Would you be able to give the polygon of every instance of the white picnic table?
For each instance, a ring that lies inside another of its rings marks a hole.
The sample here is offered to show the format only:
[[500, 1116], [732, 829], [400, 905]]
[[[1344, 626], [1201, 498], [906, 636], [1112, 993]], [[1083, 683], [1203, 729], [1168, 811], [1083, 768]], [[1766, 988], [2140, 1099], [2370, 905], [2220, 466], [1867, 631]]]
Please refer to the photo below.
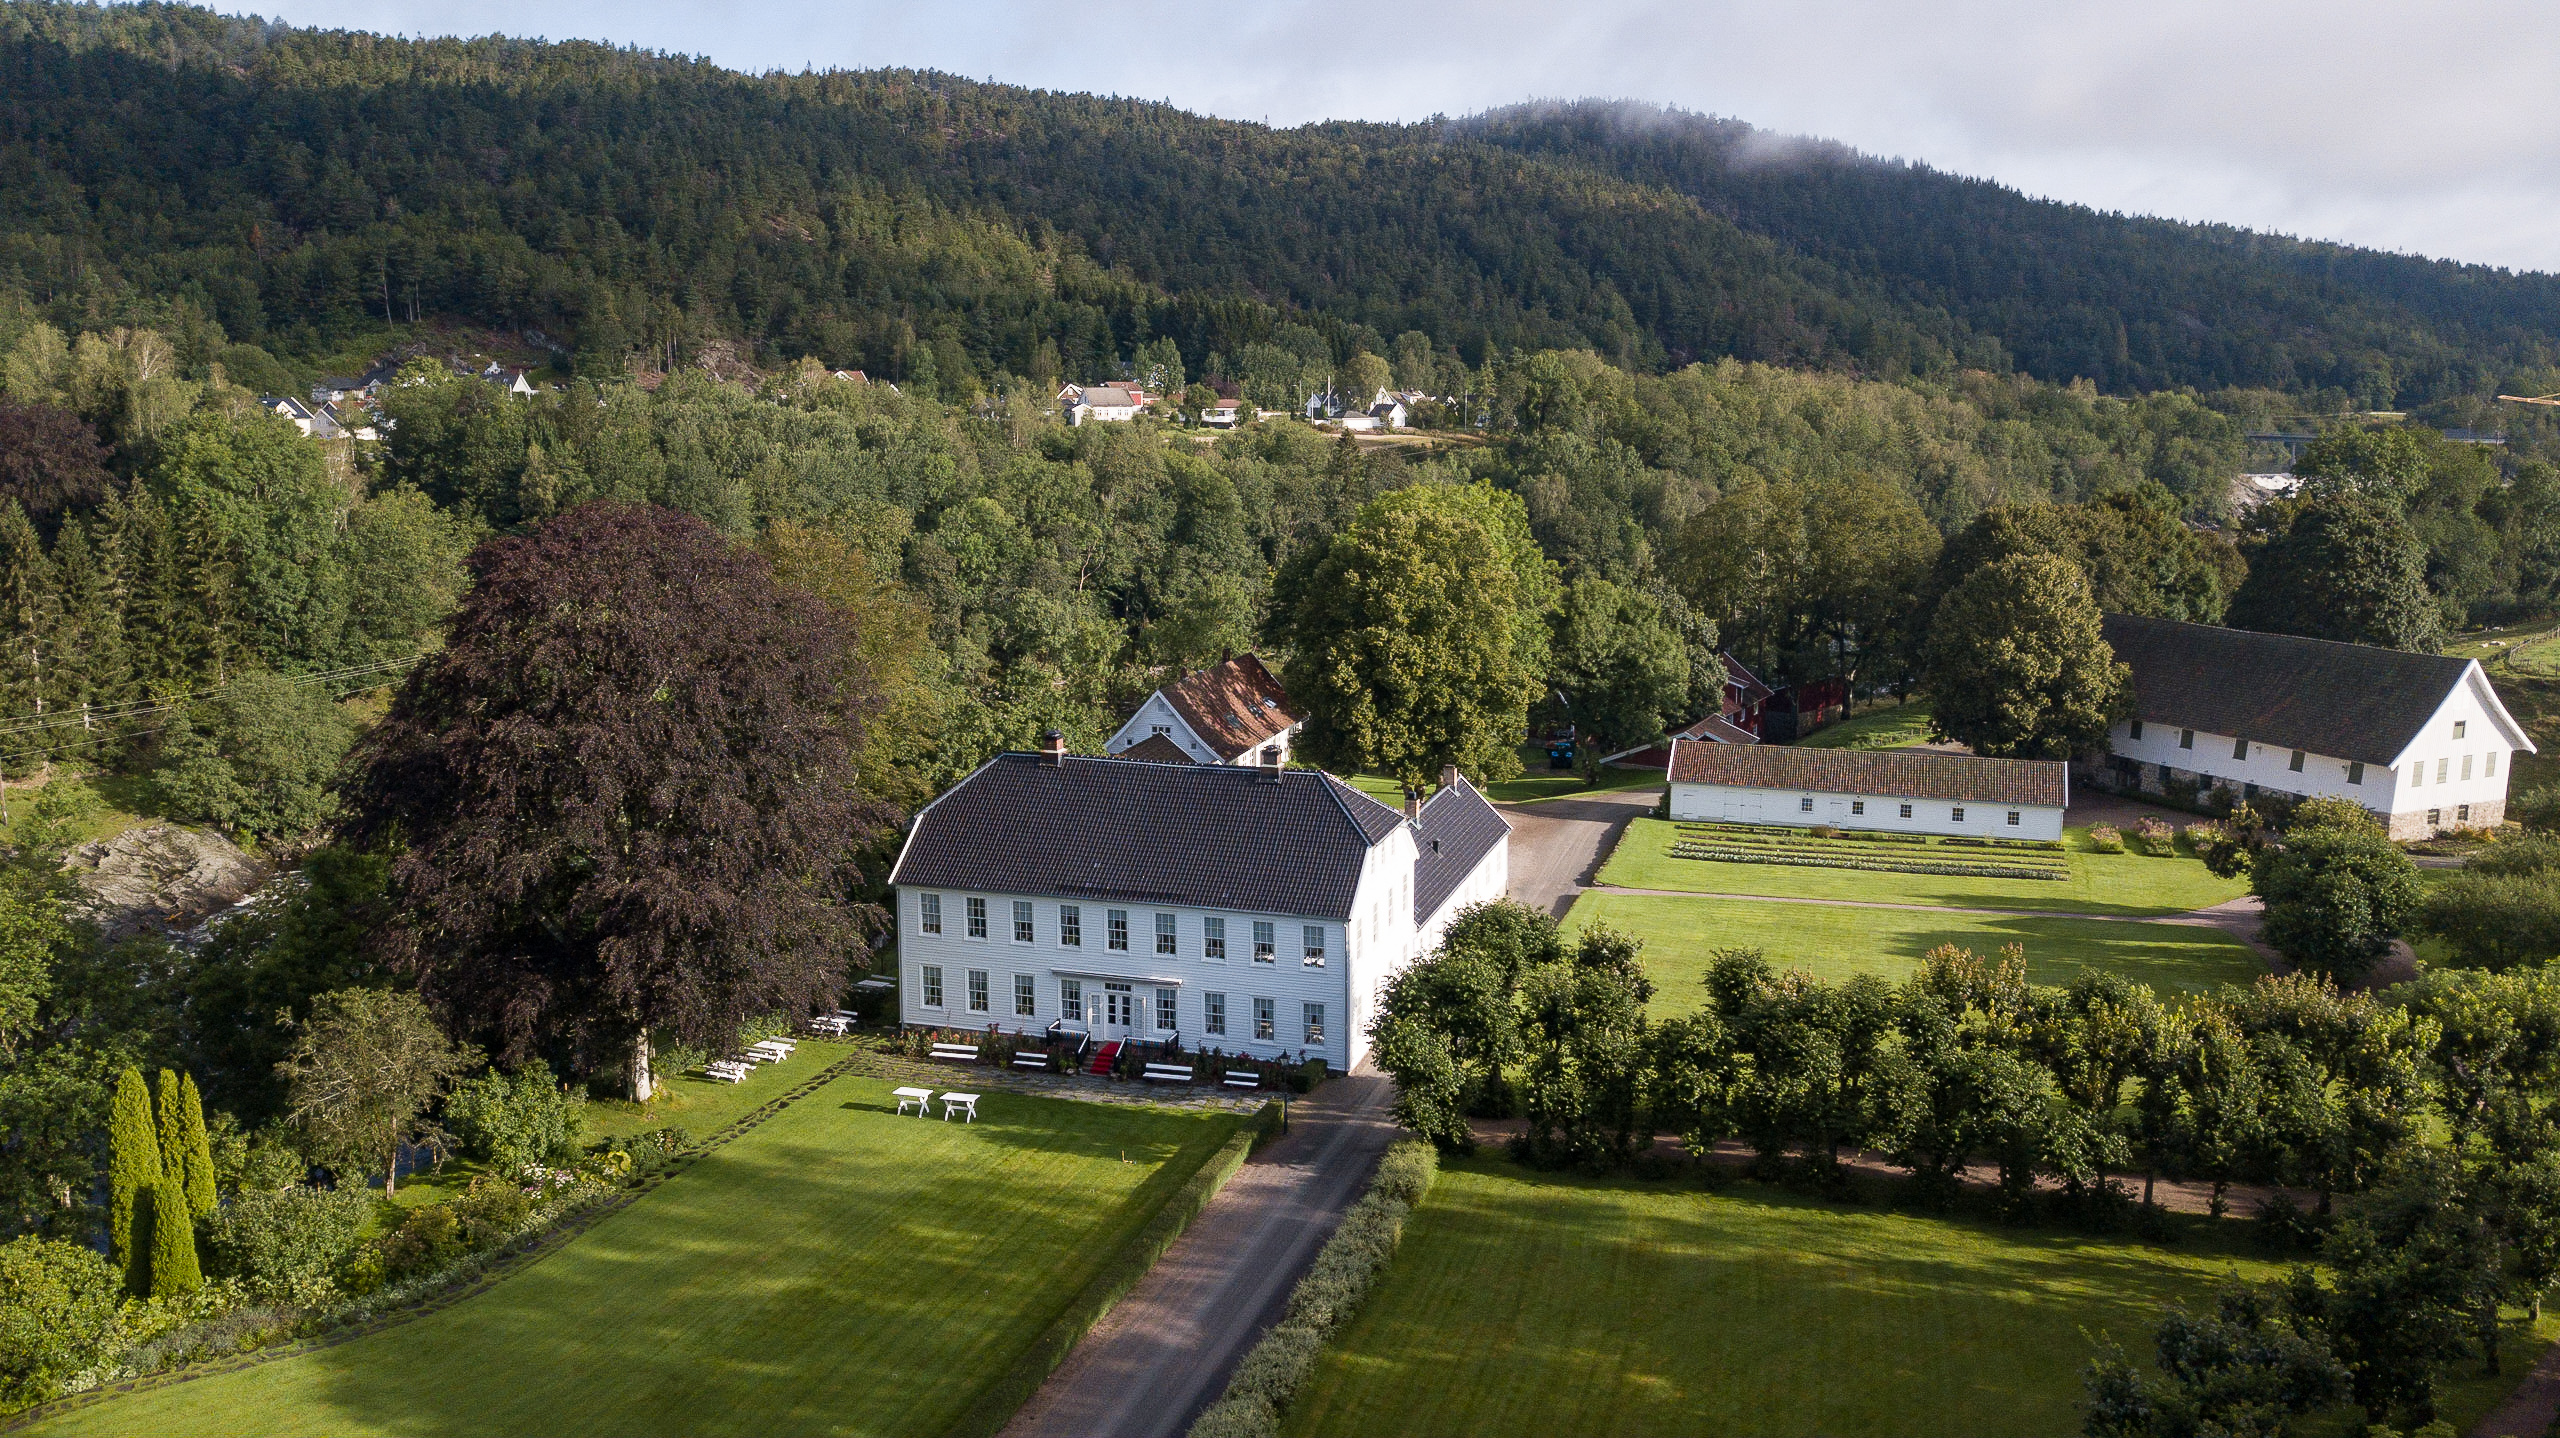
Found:
[[895, 1113], [902, 1114], [909, 1104], [913, 1104], [921, 1117], [929, 1113], [929, 1105], [933, 1091], [923, 1088], [899, 1087], [893, 1089], [893, 1096], [899, 1101]]
[[964, 1122], [974, 1122], [976, 1105], [981, 1095], [975, 1093], [945, 1092], [941, 1099], [943, 1106], [943, 1118], [946, 1123], [955, 1111], [965, 1114]]

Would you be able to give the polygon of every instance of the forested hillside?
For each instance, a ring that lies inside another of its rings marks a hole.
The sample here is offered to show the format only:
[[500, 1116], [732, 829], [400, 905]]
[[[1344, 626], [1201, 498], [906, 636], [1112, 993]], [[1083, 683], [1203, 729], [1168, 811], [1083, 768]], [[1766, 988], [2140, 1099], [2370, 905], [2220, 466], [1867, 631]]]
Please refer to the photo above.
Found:
[[580, 44], [426, 41], [290, 29], [184, 7], [0, 4], [0, 291], [20, 289], [65, 330], [147, 322], [178, 333], [199, 313], [237, 340], [307, 360], [392, 323], [437, 317], [536, 329], [602, 374], [636, 351], [672, 361], [712, 338], [747, 339], [770, 361], [807, 355], [964, 394], [1001, 371], [1041, 378], [1102, 373], [1152, 336], [1172, 336], [1192, 369], [1244, 370], [1249, 345], [1319, 364], [1411, 332], [1431, 352], [1479, 365], [1495, 347], [1586, 347], [1639, 371], [1723, 356], [1892, 376], [2014, 366], [2053, 383], [2086, 377], [2107, 390], [2255, 387], [2312, 395], [2325, 407], [2408, 405], [2481, 390], [2555, 362], [2560, 281], [2215, 229], [2124, 219], [1819, 147], [1773, 147], [1741, 125], [1595, 106], [1510, 112], [1442, 126], [1326, 125], [1276, 132], [1143, 103], [1067, 96], [907, 72], [745, 76], [693, 61]]

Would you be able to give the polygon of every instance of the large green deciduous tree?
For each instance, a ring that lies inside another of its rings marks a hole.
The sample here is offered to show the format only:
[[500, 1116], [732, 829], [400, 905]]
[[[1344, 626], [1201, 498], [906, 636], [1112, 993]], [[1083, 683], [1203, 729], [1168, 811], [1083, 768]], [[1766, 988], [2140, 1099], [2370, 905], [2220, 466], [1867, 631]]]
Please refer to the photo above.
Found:
[[474, 582], [441, 653], [419, 667], [360, 751], [350, 835], [407, 846], [393, 866], [395, 960], [456, 1032], [485, 1038], [512, 1062], [543, 1053], [585, 1073], [627, 1070], [645, 1095], [647, 1035], [725, 1046], [749, 1016], [832, 1007], [869, 918], [853, 856], [882, 823], [883, 811], [857, 794], [851, 760], [871, 697], [850, 687], [847, 616], [774, 580], [764, 559], [726, 545], [700, 521], [659, 508], [596, 502], [472, 557]]
[[2346, 821], [2294, 827], [2279, 846], [2262, 850], [2252, 864], [2252, 891], [2266, 902], [2263, 933], [2269, 943], [2300, 967], [2348, 983], [2361, 979], [2416, 917], [2425, 894], [2410, 860], [2371, 821]]
[[260, 671], [241, 674], [170, 727], [152, 779], [163, 808], [174, 816], [268, 836], [293, 837], [316, 830], [335, 813], [332, 784], [358, 726], [326, 689]]
[[1568, 584], [1555, 616], [1550, 681], [1565, 695], [1570, 714], [1588, 738], [1582, 748], [1588, 757], [1660, 738], [1667, 723], [1683, 717], [1690, 689], [1691, 659], [1682, 634], [1665, 619], [1661, 605], [1642, 592], [1598, 578], [1583, 577]]
[[1285, 633], [1292, 652], [1284, 672], [1291, 695], [1308, 711], [1308, 756], [1334, 767], [1386, 773], [1416, 787], [1429, 783], [1449, 764], [1481, 779], [1508, 777], [1519, 770], [1516, 746], [1547, 661], [1546, 611], [1553, 605], [1553, 573], [1533, 543], [1518, 499], [1484, 487], [1421, 486], [1391, 492], [1365, 505], [1292, 585]]
[[2426, 584], [2426, 549], [2406, 520], [2379, 499], [2360, 493], [2331, 491], [2301, 501], [2267, 505], [2251, 521], [2259, 537], [2246, 551], [2251, 572], [2234, 596], [2226, 621], [2233, 627], [2431, 653], [2441, 638], [2439, 609]]
[[1966, 743], [1981, 755], [2059, 760], [2098, 746], [2129, 700], [2128, 673], [2105, 643], [2087, 580], [2072, 562], [2047, 554], [2022, 554], [1995, 561], [1958, 584], [1940, 605], [1924, 651], [1923, 682], [1931, 700], [1933, 734]]

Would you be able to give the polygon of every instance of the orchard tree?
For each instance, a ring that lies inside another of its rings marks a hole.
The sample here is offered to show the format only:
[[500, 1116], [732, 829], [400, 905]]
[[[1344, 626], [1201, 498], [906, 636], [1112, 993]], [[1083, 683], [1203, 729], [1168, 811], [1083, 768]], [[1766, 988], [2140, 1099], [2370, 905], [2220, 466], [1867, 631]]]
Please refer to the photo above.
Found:
[[2430, 653], [2440, 640], [2440, 610], [2426, 583], [2427, 549], [2407, 520], [2380, 498], [2353, 492], [2326, 492], [2304, 500], [2265, 506], [2251, 520], [2258, 537], [2247, 552], [2250, 573], [2233, 597], [2227, 621], [2233, 627]]
[[884, 824], [885, 810], [858, 795], [851, 761], [871, 698], [848, 659], [849, 619], [816, 598], [776, 583], [764, 558], [725, 545], [702, 521], [659, 508], [598, 502], [474, 552], [473, 583], [440, 654], [420, 665], [358, 753], [351, 838], [405, 845], [391, 872], [397, 911], [392, 958], [457, 1033], [486, 1038], [509, 1064], [546, 1052], [587, 1073], [628, 1070], [635, 1096], [649, 1095], [649, 1035], [703, 1047], [729, 1044], [747, 1017], [831, 1006], [874, 911], [855, 899], [861, 880], [851, 856]]
[[2100, 633], [2100, 616], [2087, 580], [2072, 562], [2049, 554], [2020, 554], [1993, 562], [1961, 582], [1940, 604], [1923, 654], [1923, 684], [1931, 699], [1933, 736], [1963, 742], [1985, 756], [2060, 760], [2103, 743], [2110, 724], [2127, 708], [2129, 671], [2117, 661]]
[[1305, 569], [1287, 578], [1284, 635], [1292, 652], [1285, 676], [1288, 689], [1308, 710], [1308, 757], [1335, 767], [1386, 773], [1416, 787], [1433, 782], [1443, 766], [1454, 765], [1480, 779], [1509, 777], [1518, 771], [1516, 745], [1547, 664], [1546, 613], [1553, 603], [1553, 572], [1535, 548], [1520, 501], [1486, 487], [1424, 486], [1401, 489], [1368, 502]]

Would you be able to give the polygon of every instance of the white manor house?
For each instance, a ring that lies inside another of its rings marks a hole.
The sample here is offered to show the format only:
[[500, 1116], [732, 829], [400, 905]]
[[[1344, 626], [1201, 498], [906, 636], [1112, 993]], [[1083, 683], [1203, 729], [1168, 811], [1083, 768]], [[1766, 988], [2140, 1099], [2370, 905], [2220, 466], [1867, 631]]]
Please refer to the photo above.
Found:
[[2106, 615], [2102, 627], [2108, 644], [2131, 671], [2135, 712], [2110, 731], [2111, 752], [2085, 778], [2130, 793], [2182, 794], [2219, 788], [2242, 800], [2260, 793], [2349, 799], [2378, 816], [2394, 839], [2419, 839], [2445, 828], [2493, 825], [2503, 820], [2513, 754], [2536, 751], [2476, 660], [2122, 615]]
[[1323, 771], [1283, 768], [1275, 754], [1254, 765], [1190, 764], [1068, 755], [1053, 731], [1043, 752], [1000, 754], [921, 811], [893, 869], [903, 1023], [1036, 1034], [1058, 1026], [1108, 1041], [1170, 1042], [1266, 1057], [1321, 1056], [1339, 1071], [1359, 1063], [1384, 982], [1434, 945], [1458, 910], [1505, 893], [1510, 825], [1453, 770], [1430, 800], [1398, 812]]

